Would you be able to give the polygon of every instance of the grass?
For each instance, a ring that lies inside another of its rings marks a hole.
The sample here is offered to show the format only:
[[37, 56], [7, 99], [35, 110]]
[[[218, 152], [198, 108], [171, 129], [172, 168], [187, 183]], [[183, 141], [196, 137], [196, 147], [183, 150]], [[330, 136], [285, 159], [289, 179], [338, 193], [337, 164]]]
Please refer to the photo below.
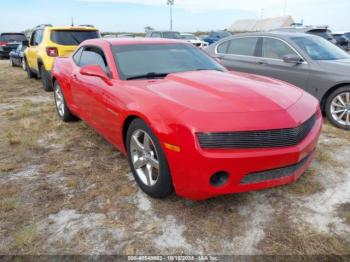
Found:
[[14, 241], [14, 245], [16, 249], [21, 249], [32, 245], [34, 242], [37, 236], [37, 227], [36, 223], [31, 223], [33, 224], [27, 225], [22, 228], [16, 233], [15, 232]]
[[324, 190], [324, 188], [323, 184], [319, 181], [317, 176], [318, 176], [320, 172], [318, 168], [310, 167], [301, 176], [295, 183], [294, 183], [285, 187], [285, 190], [289, 193], [298, 196], [306, 196], [314, 194], [320, 192]]
[[338, 205], [337, 209], [337, 213], [340, 218], [347, 224], [350, 225], [350, 202], [346, 202], [348, 203], [345, 203]]
[[16, 197], [6, 197], [0, 200], [0, 211], [3, 212], [8, 212], [13, 210], [16, 209], [16, 208], [18, 204], [18, 198]]

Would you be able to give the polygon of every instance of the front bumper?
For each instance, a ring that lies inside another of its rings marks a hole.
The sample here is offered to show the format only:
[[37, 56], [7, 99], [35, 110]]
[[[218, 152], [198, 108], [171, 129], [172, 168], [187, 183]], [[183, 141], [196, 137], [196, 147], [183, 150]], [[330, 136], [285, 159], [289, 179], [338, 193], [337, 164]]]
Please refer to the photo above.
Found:
[[[297, 180], [305, 171], [308, 168], [315, 156], [318, 139], [322, 128], [322, 117], [318, 116], [314, 126], [306, 138], [296, 146], [275, 148], [234, 150], [203, 150], [197, 145], [194, 147], [187, 147], [185, 152], [178, 153], [165, 149], [176, 193], [180, 196], [194, 200], [201, 200], [221, 195], [263, 189], [291, 183]], [[220, 187], [215, 187], [210, 184], [210, 179], [213, 174], [223, 171], [227, 172], [229, 176], [227, 183]], [[247, 179], [248, 177], [253, 175], [257, 176], [264, 175], [266, 179], [261, 180]], [[270, 172], [275, 173], [280, 170], [283, 174], [271, 176]]]

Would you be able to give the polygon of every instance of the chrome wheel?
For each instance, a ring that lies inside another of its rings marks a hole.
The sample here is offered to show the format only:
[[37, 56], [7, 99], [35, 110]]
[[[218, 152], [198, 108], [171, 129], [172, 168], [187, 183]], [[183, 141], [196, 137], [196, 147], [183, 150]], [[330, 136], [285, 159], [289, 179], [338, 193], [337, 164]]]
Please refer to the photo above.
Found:
[[63, 95], [59, 86], [57, 86], [55, 90], [55, 95], [56, 107], [58, 112], [61, 117], [63, 117], [65, 112], [65, 108]]
[[135, 170], [137, 175], [144, 185], [151, 187], [156, 184], [158, 180], [160, 171], [159, 170], [159, 160], [156, 148], [151, 138], [144, 130], [138, 129], [133, 132], [131, 136], [130, 143], [130, 148], [131, 162]]
[[339, 124], [347, 126], [350, 126], [350, 92], [343, 92], [345, 93], [341, 93], [334, 98], [331, 103], [331, 114], [334, 120], [338, 122]]

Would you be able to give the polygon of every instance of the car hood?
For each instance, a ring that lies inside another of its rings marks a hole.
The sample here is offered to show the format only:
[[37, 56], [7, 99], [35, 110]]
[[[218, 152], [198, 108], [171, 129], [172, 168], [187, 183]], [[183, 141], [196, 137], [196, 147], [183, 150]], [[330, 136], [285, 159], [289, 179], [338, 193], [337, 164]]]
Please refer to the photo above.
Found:
[[347, 75], [345, 76], [349, 76], [350, 70], [350, 59], [342, 59], [338, 60], [322, 60], [318, 61], [318, 62], [323, 69], [328, 70], [331, 72], [339, 73], [343, 73]]
[[197, 71], [190, 72], [170, 74], [165, 79], [148, 83], [147, 88], [154, 93], [165, 99], [169, 100], [189, 110], [212, 113], [238, 112], [261, 112], [285, 110], [297, 102], [303, 96], [303, 91], [289, 84], [265, 77], [257, 76], [248, 74], [213, 71]]

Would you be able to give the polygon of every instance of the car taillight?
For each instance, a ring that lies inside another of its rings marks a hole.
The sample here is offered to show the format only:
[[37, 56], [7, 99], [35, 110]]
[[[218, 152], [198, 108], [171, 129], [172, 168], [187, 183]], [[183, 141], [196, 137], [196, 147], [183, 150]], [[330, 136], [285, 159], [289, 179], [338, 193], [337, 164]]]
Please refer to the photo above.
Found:
[[8, 43], [6, 42], [1, 42], [0, 40], [0, 46], [4, 46]]
[[58, 49], [55, 47], [47, 47], [46, 50], [48, 56], [53, 57], [57, 57], [58, 55]]

